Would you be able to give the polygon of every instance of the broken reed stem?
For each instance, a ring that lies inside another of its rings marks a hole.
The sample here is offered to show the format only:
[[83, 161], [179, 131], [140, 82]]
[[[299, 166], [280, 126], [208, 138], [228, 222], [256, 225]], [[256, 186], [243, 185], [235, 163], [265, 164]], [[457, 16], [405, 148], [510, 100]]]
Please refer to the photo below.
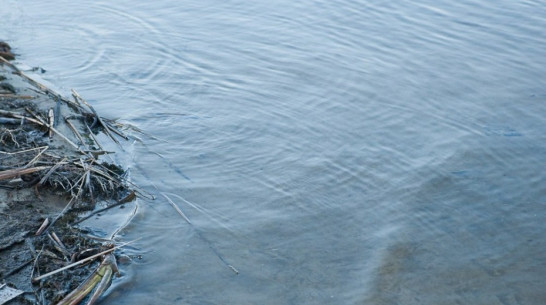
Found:
[[140, 238], [134, 240], [112, 248], [96, 254], [89, 257], [68, 265], [40, 276], [36, 277], [32, 279], [32, 282], [35, 283], [43, 279], [56, 274], [63, 271], [85, 263], [103, 255], [114, 251], [115, 250], [120, 248], [137, 241], [141, 239]]
[[110, 253], [103, 258], [101, 263], [95, 271], [83, 282], [75, 289], [67, 295], [55, 305], [74, 305], [79, 303], [85, 298], [95, 289], [93, 293], [89, 298], [86, 305], [93, 305], [103, 293], [107, 290], [111, 283], [112, 277], [114, 272], [119, 273], [115, 259], [115, 257]]
[[53, 247], [59, 251], [64, 257], [67, 262], [70, 262], [69, 258], [71, 255], [64, 247], [64, 245], [60, 244], [59, 245], [60, 240], [57, 240], [51, 233], [47, 233], [48, 238], [53, 242]]
[[30, 277], [31, 279], [35, 276], [34, 275], [35, 270], [37, 270], [39, 275], [39, 269], [37, 268], [38, 260], [44, 249], [44, 246], [46, 245], [42, 245], [42, 247], [40, 251], [37, 254], [33, 253], [34, 259], [33, 267], [32, 268]]
[[132, 192], [125, 197], [119, 201], [113, 204], [101, 209], [92, 212], [88, 215], [80, 219], [73, 223], [75, 225], [80, 223], [90, 218], [95, 215], [110, 209], [124, 204], [132, 201], [136, 198], [136, 194], [134, 190]]
[[[193, 229], [199, 238], [206, 243], [213, 252], [223, 264], [236, 274], [238, 275], [239, 271], [232, 265], [228, 263], [228, 262], [212, 243], [205, 237], [197, 227], [190, 222], [189, 221], [181, 211], [174, 203], [165, 193], [161, 192], [159, 193], [164, 196], [173, 206], [186, 220]], [[153, 182], [152, 183], [156, 189], [158, 189]]]
[[37, 97], [27, 95], [23, 95], [9, 94], [0, 94], [0, 98], [6, 98], [23, 99], [33, 99]]
[[63, 250], [67, 251], [67, 249], [63, 242], [60, 239], [56, 234], [55, 232], [51, 232], [51, 235], [53, 238], [57, 243]]
[[10, 67], [17, 72], [20, 72], [20, 70], [14, 65], [7, 60], [5, 59], [1, 56], [0, 57], [0, 61], [4, 63], [5, 64]]
[[117, 139], [112, 135], [109, 127], [102, 119], [98, 114], [94, 108], [89, 104], [73, 89], [72, 90], [73, 95], [77, 97], [77, 99], [87, 106], [93, 113], [99, 122], [103, 127], [104, 128], [104, 132], [117, 144], [121, 147], [121, 145]]
[[32, 148], [19, 151], [15, 152], [6, 152], [0, 151], [0, 154], [13, 155], [14, 155], [31, 151], [43, 149], [49, 146], [39, 146], [41, 147]]
[[81, 181], [81, 183], [77, 193], [74, 197], [74, 194], [63, 210], [53, 219], [49, 225], [44, 231], [48, 230], [50, 228], [70, 209], [73, 204], [73, 201], [78, 199], [82, 190], [83, 184], [85, 181], [84, 177], [85, 173], [80, 178], [75, 184], [73, 187], [78, 183]]
[[42, 126], [44, 126], [48, 128], [52, 131], [54, 132], [69, 144], [76, 149], [81, 153], [85, 155], [86, 153], [82, 151], [79, 147], [79, 146], [74, 143], [60, 132], [52, 126], [44, 122], [28, 108], [26, 108], [24, 109], [28, 112], [42, 124]]
[[9, 179], [14, 178], [21, 175], [30, 174], [35, 172], [44, 170], [50, 168], [49, 166], [38, 166], [40, 167], [25, 168], [21, 168], [2, 171], [0, 171], [0, 181]]
[[55, 170], [56, 170], [62, 165], [68, 164], [69, 163], [65, 162], [67, 159], [66, 157], [54, 165], [38, 183], [38, 185], [43, 185]]
[[108, 126], [112, 132], [113, 132], [119, 136], [126, 140], [129, 140], [129, 137], [123, 133], [116, 127], [112, 124], [111, 123], [106, 121], [105, 123], [109, 125]]
[[160, 194], [165, 197], [168, 201], [174, 208], [188, 223], [189, 224], [191, 224], [191, 221], [189, 219], [182, 211], [167, 195], [163, 193]]
[[35, 234], [35, 236], [37, 236], [41, 234], [47, 227], [49, 223], [49, 218], [46, 218], [40, 227]]
[[90, 136], [93, 140], [95, 144], [99, 147], [100, 150], [104, 150], [104, 149], [100, 143], [99, 143], [97, 139], [94, 135], [89, 126], [85, 123], [84, 124], [86, 127], [88, 131]]
[[68, 118], [64, 118], [65, 121], [69, 127], [71, 129], [78, 139], [80, 141], [81, 145], [84, 145], [85, 147], [85, 142], [82, 137], [80, 133], [79, 133], [75, 127], [70, 121]]
[[45, 146], [44, 149], [39, 152], [31, 161], [27, 163], [28, 164], [23, 167], [24, 168], [26, 168], [34, 164], [39, 158], [49, 147], [50, 146]]
[[2, 110], [0, 110], [0, 115], [9, 116], [15, 118], [26, 120], [41, 126], [47, 127], [44, 123], [32, 118], [16, 113], [8, 111]]

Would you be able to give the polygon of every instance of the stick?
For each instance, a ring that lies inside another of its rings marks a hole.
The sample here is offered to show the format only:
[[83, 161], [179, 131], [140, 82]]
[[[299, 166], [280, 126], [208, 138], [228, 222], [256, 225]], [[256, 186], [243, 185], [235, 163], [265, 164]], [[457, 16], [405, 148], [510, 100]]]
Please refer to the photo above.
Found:
[[53, 242], [54, 248], [61, 252], [67, 262], [70, 262], [69, 257], [72, 255], [65, 249], [64, 249], [52, 235], [53, 234], [47, 233], [48, 238]]

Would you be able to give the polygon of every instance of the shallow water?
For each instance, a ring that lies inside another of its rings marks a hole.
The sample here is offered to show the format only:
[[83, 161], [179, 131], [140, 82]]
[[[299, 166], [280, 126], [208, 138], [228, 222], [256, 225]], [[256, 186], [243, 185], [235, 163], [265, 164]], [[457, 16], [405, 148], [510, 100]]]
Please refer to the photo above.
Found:
[[[41, 77], [67, 94], [74, 87], [103, 114], [136, 126], [151, 135], [129, 145], [119, 161], [130, 167], [133, 181], [158, 197], [155, 201], [139, 200], [136, 218], [117, 237], [122, 241], [143, 238], [125, 252], [135, 258], [101, 304], [544, 304], [546, 204], [546, 123], [546, 5], [540, 1], [417, 0], [413, 1], [190, 1], [23, 1], [7, 0], [0, 12], [0, 37], [13, 45], [22, 63], [47, 69]], [[161, 192], [181, 207], [191, 224], [179, 216]]]

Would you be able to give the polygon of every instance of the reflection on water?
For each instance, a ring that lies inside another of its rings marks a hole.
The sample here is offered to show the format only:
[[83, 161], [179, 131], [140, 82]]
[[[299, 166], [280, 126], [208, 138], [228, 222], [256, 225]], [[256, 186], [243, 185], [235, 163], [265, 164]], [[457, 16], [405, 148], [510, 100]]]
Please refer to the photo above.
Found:
[[[125, 253], [134, 258], [103, 304], [542, 304], [546, 298], [541, 282], [546, 268], [544, 233], [545, 161], [545, 46], [546, 6], [539, 1], [496, 1], [494, 6], [482, 1], [283, 1], [138, 1], [8, 1], [0, 13], [0, 37], [11, 43], [26, 65], [44, 67], [48, 72], [41, 76], [64, 91], [75, 87], [102, 112], [147, 131], [118, 158], [130, 167], [133, 181], [158, 197], [155, 201], [139, 200], [139, 212], [118, 239], [143, 238]], [[179, 216], [161, 193], [172, 199], [191, 220], [191, 225]]]

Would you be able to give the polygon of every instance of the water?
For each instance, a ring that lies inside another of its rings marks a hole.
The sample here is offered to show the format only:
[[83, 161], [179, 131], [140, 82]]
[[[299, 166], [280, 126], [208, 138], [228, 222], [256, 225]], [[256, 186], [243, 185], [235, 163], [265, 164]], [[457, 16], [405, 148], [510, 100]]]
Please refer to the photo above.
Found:
[[[48, 72], [40, 76], [65, 92], [74, 87], [102, 113], [133, 125], [156, 137], [141, 136], [145, 143], [133, 142], [119, 159], [130, 167], [133, 181], [158, 197], [155, 201], [139, 199], [136, 218], [117, 237], [123, 241], [142, 237], [127, 253], [136, 257], [100, 304], [543, 304], [546, 299], [543, 283], [546, 270], [545, 212], [546, 116], [546, 4], [540, 1], [417, 0], [413, 1], [183, 1], [26, 1], [4, 0], [0, 14], [0, 37], [11, 43], [25, 65], [44, 67]], [[192, 224], [180, 217], [161, 193], [180, 206]]]

